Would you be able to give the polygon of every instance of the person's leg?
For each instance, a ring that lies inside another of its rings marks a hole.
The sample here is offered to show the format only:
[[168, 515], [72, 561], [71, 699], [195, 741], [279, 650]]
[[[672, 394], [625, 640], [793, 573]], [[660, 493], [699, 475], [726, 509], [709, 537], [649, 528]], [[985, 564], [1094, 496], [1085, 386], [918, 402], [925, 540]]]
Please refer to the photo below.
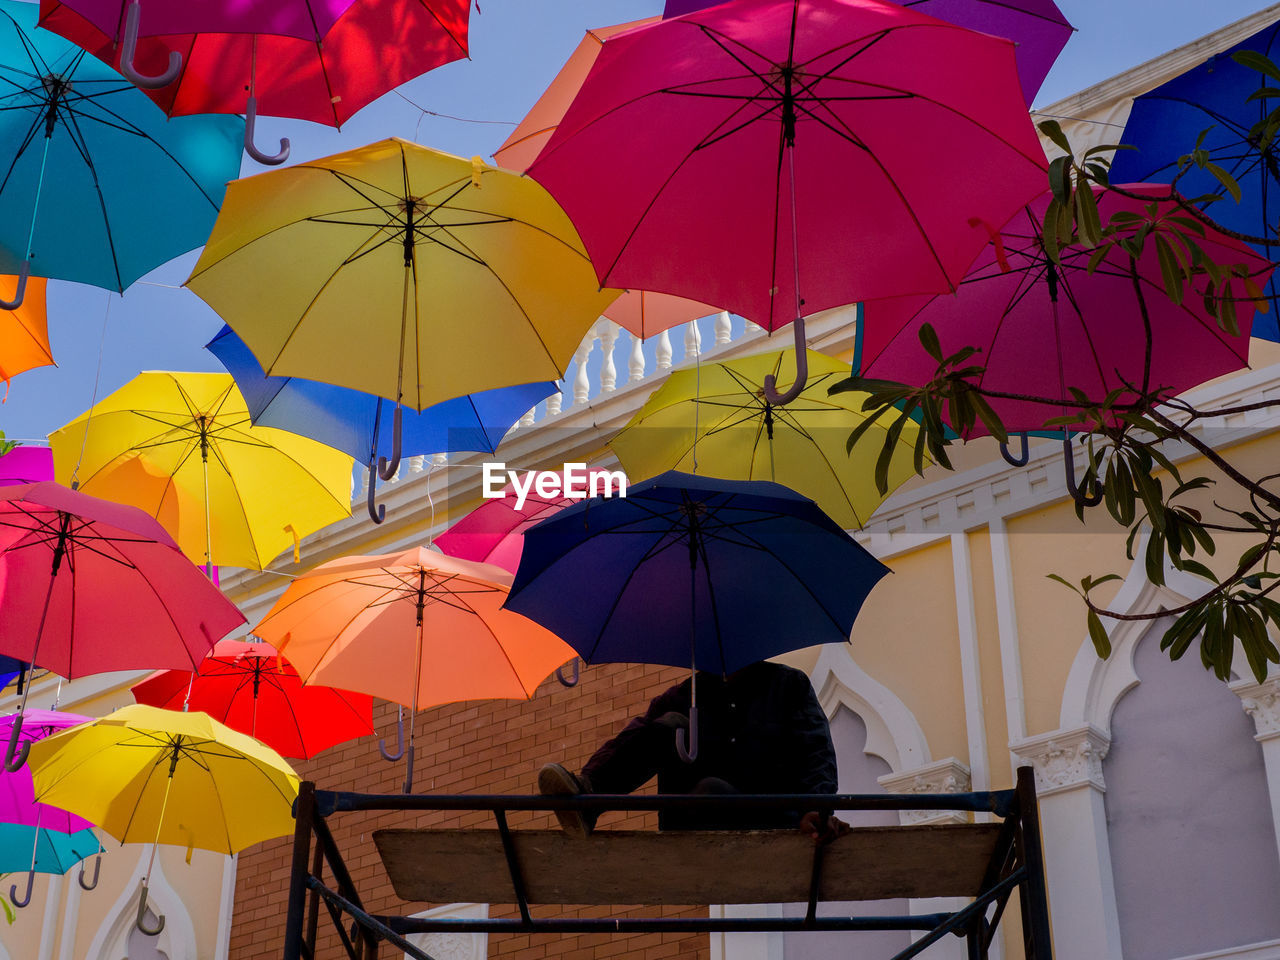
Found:
[[[733, 818], [712, 811], [676, 810], [662, 812], [659, 817], [660, 830], [699, 830], [732, 829], [736, 827]], [[733, 784], [719, 777], [707, 776], [698, 781], [689, 791], [690, 796], [704, 796], [736, 794], [740, 792]]]

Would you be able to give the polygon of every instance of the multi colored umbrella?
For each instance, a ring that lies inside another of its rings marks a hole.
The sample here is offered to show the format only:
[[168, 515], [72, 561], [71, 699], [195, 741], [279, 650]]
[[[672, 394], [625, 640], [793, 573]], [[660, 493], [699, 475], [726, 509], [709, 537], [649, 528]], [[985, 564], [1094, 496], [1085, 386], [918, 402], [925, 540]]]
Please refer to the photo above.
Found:
[[293, 581], [254, 631], [288, 656], [306, 683], [333, 683], [411, 707], [405, 792], [412, 792], [414, 719], [420, 707], [481, 698], [527, 699], [553, 670], [573, 657], [574, 651], [542, 627], [504, 608], [510, 577], [497, 567], [460, 560], [421, 547], [395, 554], [346, 557], [325, 563]]
[[[1186, 196], [1214, 195], [1218, 200], [1205, 208], [1208, 214], [1228, 229], [1256, 237], [1275, 237], [1280, 217], [1280, 168], [1275, 141], [1263, 139], [1252, 129], [1280, 105], [1273, 79], [1234, 60], [1237, 53], [1248, 52], [1274, 58], [1280, 53], [1280, 23], [1275, 23], [1180, 75], [1135, 98], [1120, 142], [1138, 148], [1116, 152], [1110, 174], [1112, 182], [1139, 181], [1167, 182], [1179, 174], [1178, 189]], [[1211, 171], [1193, 164], [1181, 170], [1178, 161], [1198, 146], [1207, 152], [1210, 159], [1235, 179], [1242, 195], [1237, 203]], [[1269, 316], [1256, 318], [1252, 336], [1274, 341], [1280, 340], [1280, 294], [1274, 274], [1266, 289], [1274, 307]], [[1256, 248], [1274, 260], [1280, 240], [1274, 244]]]
[[[177, 545], [155, 520], [133, 507], [104, 501], [50, 482], [0, 488], [0, 648], [0, 652], [40, 665], [68, 678], [125, 669], [190, 668], [199, 662], [218, 639], [245, 621], [243, 615], [179, 552]], [[12, 726], [5, 761], [11, 771], [22, 764], [30, 743], [19, 743], [23, 722], [18, 718]], [[24, 691], [20, 713], [24, 711], [30, 687]]]
[[[244, 123], [237, 117], [193, 117], [169, 122], [145, 95], [113, 70], [56, 34], [36, 29], [37, 6], [29, 3], [0, 0], [0, 142], [6, 145], [0, 156], [6, 175], [0, 189], [0, 272], [73, 280], [119, 291], [158, 265], [205, 242], [229, 179], [238, 174]], [[20, 279], [15, 300], [21, 301], [26, 286]]]
[[307, 534], [350, 515], [351, 457], [320, 443], [285, 431], [251, 425], [248, 409], [230, 374], [144, 372], [50, 436], [58, 479], [141, 507], [163, 523], [189, 557], [215, 563], [260, 569]]
[[[10, 898], [16, 907], [25, 907], [30, 901], [36, 872], [64, 873], [73, 863], [101, 850], [90, 822], [63, 809], [35, 802], [31, 771], [24, 765], [15, 770], [0, 769], [0, 874], [28, 870], [28, 884], [24, 895], [19, 896], [15, 885], [11, 887]], [[59, 731], [90, 721], [90, 717], [52, 711], [26, 711], [19, 735], [25, 743], [40, 739]], [[16, 715], [0, 718], [0, 740], [6, 740], [19, 719]], [[80, 883], [87, 890], [96, 886], [97, 869], [92, 883], [85, 883], [82, 869]], [[32, 849], [30, 864], [21, 861], [22, 850]]]
[[[394, 405], [376, 395], [295, 377], [269, 377], [236, 332], [225, 326], [207, 346], [234, 377], [255, 425], [273, 427], [306, 436], [350, 454], [369, 468], [369, 508], [373, 521], [380, 522], [385, 513], [374, 513], [375, 462], [391, 458]], [[518, 419], [557, 389], [553, 381], [504, 387], [443, 401], [402, 419], [402, 454], [408, 456], [460, 452], [494, 453], [501, 440]]]
[[[721, 305], [771, 330], [822, 309], [876, 297], [950, 290], [987, 239], [983, 223], [1001, 223], [1043, 189], [1046, 161], [1018, 87], [1013, 45], [880, 0], [738, 0], [628, 31], [607, 39], [582, 88], [529, 172], [564, 205], [588, 248], [601, 284], [674, 294]], [[966, 158], [965, 177], [942, 176], [921, 150], [922, 137]], [[782, 397], [768, 384], [771, 403], [787, 402], [803, 388], [804, 371]], [[795, 329], [797, 351], [805, 350], [803, 324]], [[644, 150], [635, 149], [635, 131], [647, 131]]]
[[170, 670], [156, 672], [131, 688], [137, 702], [170, 710], [198, 710], [233, 729], [252, 736], [287, 757], [308, 759], [339, 743], [373, 733], [371, 697], [325, 686], [304, 686], [294, 666], [269, 643], [226, 639], [219, 641], [194, 671]]
[[[1018, 75], [1027, 105], [1031, 105], [1047, 74], [1074, 30], [1052, 0], [900, 0], [901, 5], [975, 31], [1009, 39], [1017, 44]], [[662, 17], [666, 19], [714, 6], [724, 0], [667, 0]]]
[[85, 817], [122, 843], [152, 842], [151, 862], [142, 881], [137, 923], [142, 932], [155, 935], [164, 927], [163, 916], [155, 928], [145, 927], [147, 886], [156, 845], [163, 843], [232, 854], [254, 844], [294, 832], [292, 808], [300, 780], [288, 763], [270, 748], [199, 713], [179, 713], [137, 704], [118, 709], [109, 715], [33, 744], [30, 760], [37, 798]]
[[877, 464], [889, 424], [872, 426], [851, 451], [845, 448], [851, 431], [868, 416], [861, 411], [866, 393], [827, 394], [829, 386], [848, 377], [849, 364], [809, 350], [809, 381], [804, 391], [783, 408], [773, 405], [764, 394], [765, 376], [789, 381], [796, 365], [793, 350], [767, 353], [673, 372], [610, 444], [629, 477], [642, 480], [670, 470], [734, 480], [771, 480], [810, 498], [844, 528], [860, 528], [891, 491], [915, 474], [913, 454], [918, 426], [910, 422], [901, 432], [884, 472], [887, 487], [883, 493], [876, 486]]
[[[707, 479], [673, 471], [628, 488], [626, 497], [596, 498], [570, 506], [529, 530], [507, 607], [555, 631], [588, 662], [633, 662], [684, 665], [708, 671], [722, 674], [800, 646], [847, 641], [855, 616], [872, 588], [889, 571], [808, 499], [774, 482]], [[678, 743], [684, 756], [692, 758], [696, 753], [696, 705], [690, 716], [690, 741]]]
[[218, 3], [183, 0], [147, 0], [144, 12], [138, 0], [40, 0], [40, 24], [119, 68], [169, 114], [246, 113], [245, 149], [261, 163], [281, 163], [289, 156], [288, 140], [281, 140], [281, 153], [269, 157], [253, 146], [253, 129], [260, 101], [263, 114], [310, 120], [339, 127], [358, 110], [395, 87], [442, 64], [467, 56], [468, 0], [308, 0], [304, 3], [281, 3], [276, 0]]
[[0, 301], [7, 302], [21, 299], [21, 304], [12, 310], [0, 309], [0, 380], [4, 381], [6, 398], [10, 379], [27, 370], [55, 364], [49, 343], [45, 304], [45, 291], [46, 281], [42, 278], [33, 278], [28, 281], [25, 298], [16, 297], [19, 277], [0, 277]]
[[[971, 361], [986, 366], [978, 384], [993, 392], [1072, 401], [1071, 387], [1099, 400], [1112, 390], [1143, 382], [1146, 330], [1135, 292], [1129, 254], [1113, 243], [1096, 266], [1090, 263], [1096, 251], [1077, 244], [1062, 248], [1060, 264], [1050, 263], [1039, 237], [1050, 195], [1046, 193], [1009, 222], [973, 265], [955, 296], [867, 302], [861, 331], [863, 376], [917, 385], [930, 381], [938, 364], [921, 346], [918, 333], [926, 322], [936, 330], [944, 356], [971, 345], [982, 349]], [[1179, 305], [1166, 294], [1157, 246], [1151, 237], [1134, 265], [1151, 326], [1150, 384], [1168, 397], [1247, 365], [1249, 332], [1257, 306], [1238, 286], [1237, 335], [1220, 328], [1199, 295], [1189, 290]], [[1009, 431], [1036, 431], [1049, 419], [1069, 415], [1075, 408], [994, 395], [989, 402]], [[1241, 264], [1262, 286], [1272, 267], [1245, 245], [1211, 229], [1195, 241], [1212, 261], [1225, 265]], [[1132, 228], [1178, 214], [1173, 202], [1158, 203], [1154, 218], [1148, 211], [1148, 201], [1099, 190], [1098, 207], [1103, 224], [1118, 212], [1133, 216]], [[1167, 194], [1167, 186], [1137, 184], [1124, 189], [1152, 197]]]
[[[558, 378], [614, 291], [601, 291], [573, 225], [544, 189], [526, 178], [394, 138], [324, 159], [236, 181], [229, 188], [228, 203], [187, 283], [241, 336], [269, 376], [299, 376], [382, 396], [396, 403], [393, 425], [400, 422], [402, 404], [418, 411], [449, 399], [499, 387]], [[383, 479], [393, 476], [400, 458], [398, 441]], [[353, 318], [359, 318], [358, 335], [353, 337]]]

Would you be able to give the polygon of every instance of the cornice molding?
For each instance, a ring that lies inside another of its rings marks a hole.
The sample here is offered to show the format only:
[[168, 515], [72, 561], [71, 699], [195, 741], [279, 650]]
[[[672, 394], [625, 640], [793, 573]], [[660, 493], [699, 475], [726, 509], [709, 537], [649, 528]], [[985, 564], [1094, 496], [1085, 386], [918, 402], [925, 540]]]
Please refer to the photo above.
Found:
[[[971, 775], [969, 767], [953, 756], [903, 772], [888, 774], [878, 778], [878, 782], [890, 793], [901, 794], [947, 794], [968, 793], [971, 789]], [[929, 823], [970, 822], [970, 814], [964, 811], [900, 810], [900, 820], [903, 825], [913, 825]]]
[[1111, 743], [1109, 734], [1090, 723], [1076, 728], [1038, 735], [1010, 744], [1010, 750], [1020, 759], [1032, 766], [1035, 774], [1037, 795], [1043, 797], [1088, 785], [1101, 793], [1105, 793], [1102, 765]]

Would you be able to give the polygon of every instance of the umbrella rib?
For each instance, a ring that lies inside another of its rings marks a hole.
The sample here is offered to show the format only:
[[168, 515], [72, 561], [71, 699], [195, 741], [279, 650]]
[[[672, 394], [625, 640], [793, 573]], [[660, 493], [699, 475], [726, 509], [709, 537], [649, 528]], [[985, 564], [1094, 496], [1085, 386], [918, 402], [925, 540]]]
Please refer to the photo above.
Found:
[[599, 629], [588, 653], [583, 653], [583, 659], [590, 663], [595, 655], [629, 585], [643, 564], [679, 541], [675, 540], [665, 544], [669, 534], [674, 531], [674, 527], [664, 533], [660, 533], [657, 541], [650, 545], [628, 572], [619, 588]]
[[[711, 608], [714, 633], [720, 657], [722, 676], [728, 673], [727, 661], [719, 618], [714, 586], [711, 575], [709, 558], [705, 548], [705, 543], [699, 542], [696, 548], [702, 560], [705, 581]], [[697, 634], [697, 625], [695, 620], [694, 629], [695, 645]]]

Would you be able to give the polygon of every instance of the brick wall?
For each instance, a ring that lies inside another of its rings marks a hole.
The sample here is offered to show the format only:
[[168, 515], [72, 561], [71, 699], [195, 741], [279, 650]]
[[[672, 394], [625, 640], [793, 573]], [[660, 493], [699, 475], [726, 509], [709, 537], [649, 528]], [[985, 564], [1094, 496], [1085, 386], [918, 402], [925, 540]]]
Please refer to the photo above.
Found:
[[[477, 701], [427, 709], [418, 716], [414, 789], [419, 792], [528, 794], [536, 792], [536, 772], [543, 763], [554, 759], [577, 771], [597, 746], [645, 708], [652, 697], [683, 677], [685, 670], [642, 665], [600, 665], [584, 670], [578, 686], [565, 689], [552, 677], [530, 701]], [[291, 839], [286, 837], [242, 852], [238, 867], [230, 960], [277, 959], [281, 955]], [[329, 821], [366, 907], [373, 913], [413, 913], [436, 904], [407, 904], [394, 895], [372, 841], [372, 831], [383, 826], [493, 826], [490, 814], [429, 812], [421, 814], [344, 814]], [[707, 935], [651, 934], [622, 936], [548, 935], [490, 935], [488, 955], [508, 960], [623, 958], [630, 960], [708, 957]], [[385, 793], [402, 790], [405, 763], [388, 763], [379, 756], [376, 737], [366, 737], [334, 748], [314, 760], [296, 763], [299, 774], [324, 789]], [[534, 907], [536, 916], [622, 916], [627, 915], [706, 916], [706, 906], [664, 909], [570, 908]], [[653, 814], [612, 812], [602, 817], [602, 825], [614, 828], [656, 827]], [[395, 705], [375, 706], [375, 726], [394, 740]], [[345, 957], [335, 934], [321, 940], [317, 960]], [[513, 827], [553, 827], [550, 815], [513, 815]], [[517, 916], [511, 905], [492, 905], [491, 917]], [[397, 958], [399, 952], [384, 943], [379, 950], [382, 960]], [[325, 933], [333, 928], [322, 908], [320, 930]]]

